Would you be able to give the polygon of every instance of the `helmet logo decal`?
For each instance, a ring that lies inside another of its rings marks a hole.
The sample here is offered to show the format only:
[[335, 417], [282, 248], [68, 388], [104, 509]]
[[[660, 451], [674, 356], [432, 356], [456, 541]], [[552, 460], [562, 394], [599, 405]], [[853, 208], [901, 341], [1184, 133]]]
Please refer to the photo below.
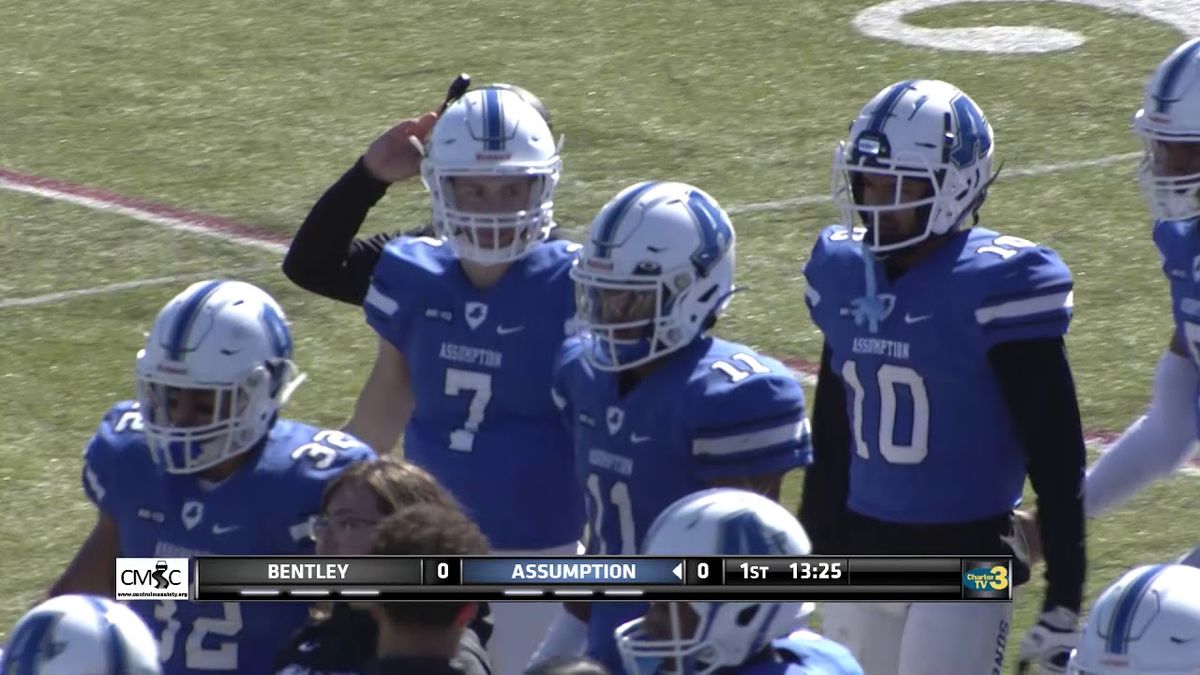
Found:
[[280, 358], [290, 358], [292, 351], [292, 342], [289, 330], [283, 318], [272, 305], [264, 303], [262, 310], [262, 319], [265, 324], [273, 346], [275, 355]]
[[956, 121], [957, 132], [948, 155], [949, 162], [961, 170], [988, 154], [992, 146], [992, 140], [988, 131], [986, 120], [981, 110], [966, 95], [958, 94], [951, 102], [951, 109]]
[[701, 193], [694, 191], [689, 194], [687, 205], [698, 225], [701, 243], [690, 258], [701, 274], [706, 276], [723, 257], [732, 239], [732, 226], [727, 217], [715, 204]]

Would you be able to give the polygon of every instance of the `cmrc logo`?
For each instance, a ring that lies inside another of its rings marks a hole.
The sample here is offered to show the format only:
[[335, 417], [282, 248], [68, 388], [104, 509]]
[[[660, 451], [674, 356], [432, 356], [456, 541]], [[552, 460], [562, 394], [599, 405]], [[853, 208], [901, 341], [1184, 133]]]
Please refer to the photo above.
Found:
[[190, 561], [186, 558], [118, 558], [116, 562], [116, 600], [153, 599], [189, 599], [190, 579]]

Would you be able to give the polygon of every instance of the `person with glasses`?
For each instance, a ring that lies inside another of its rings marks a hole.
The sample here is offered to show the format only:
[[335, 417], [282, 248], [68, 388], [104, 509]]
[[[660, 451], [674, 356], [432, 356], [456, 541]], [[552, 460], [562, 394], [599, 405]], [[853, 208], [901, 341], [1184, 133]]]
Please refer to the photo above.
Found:
[[[322, 497], [320, 513], [311, 519], [312, 534], [316, 544], [316, 554], [330, 556], [366, 555], [371, 553], [378, 525], [388, 516], [409, 506], [420, 504], [430, 504], [445, 508], [459, 509], [453, 497], [425, 470], [395, 457], [385, 456], [373, 461], [354, 465], [329, 483]], [[376, 650], [376, 625], [369, 613], [348, 602], [316, 604], [310, 612], [310, 622], [296, 633], [286, 647], [280, 651], [270, 672], [285, 675], [292, 673], [363, 673]], [[483, 603], [471, 626], [481, 644], [486, 645], [492, 630], [488, 607]]]

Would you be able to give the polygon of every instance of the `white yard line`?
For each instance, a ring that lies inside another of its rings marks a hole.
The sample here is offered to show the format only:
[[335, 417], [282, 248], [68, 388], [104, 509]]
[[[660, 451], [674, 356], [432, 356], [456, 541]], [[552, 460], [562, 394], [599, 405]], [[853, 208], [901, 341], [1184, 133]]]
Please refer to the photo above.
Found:
[[174, 275], [123, 282], [100, 286], [63, 291], [28, 297], [10, 298], [0, 298], [0, 310], [14, 308], [39, 306], [82, 297], [110, 294], [128, 290], [164, 284], [188, 281], [197, 281], [222, 276], [235, 277], [275, 269], [274, 265], [225, 270], [219, 273], [194, 273]]

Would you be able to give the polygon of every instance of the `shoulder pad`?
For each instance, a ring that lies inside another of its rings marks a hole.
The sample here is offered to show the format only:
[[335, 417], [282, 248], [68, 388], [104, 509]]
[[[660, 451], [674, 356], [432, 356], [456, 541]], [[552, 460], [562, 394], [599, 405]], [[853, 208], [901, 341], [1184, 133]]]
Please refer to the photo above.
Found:
[[725, 459], [799, 445], [807, 448], [809, 431], [803, 387], [791, 370], [778, 361], [742, 345], [718, 342], [719, 348], [712, 350], [697, 366], [701, 369], [689, 383], [685, 407], [695, 424], [693, 452], [698, 458]]
[[987, 333], [993, 334], [988, 344], [1014, 340], [1059, 337], [1065, 334], [1073, 312], [1073, 280], [1070, 270], [1054, 250], [1020, 238], [1000, 235], [982, 229], [970, 238], [958, 271], [964, 273], [964, 291], [971, 296], [976, 323]]

